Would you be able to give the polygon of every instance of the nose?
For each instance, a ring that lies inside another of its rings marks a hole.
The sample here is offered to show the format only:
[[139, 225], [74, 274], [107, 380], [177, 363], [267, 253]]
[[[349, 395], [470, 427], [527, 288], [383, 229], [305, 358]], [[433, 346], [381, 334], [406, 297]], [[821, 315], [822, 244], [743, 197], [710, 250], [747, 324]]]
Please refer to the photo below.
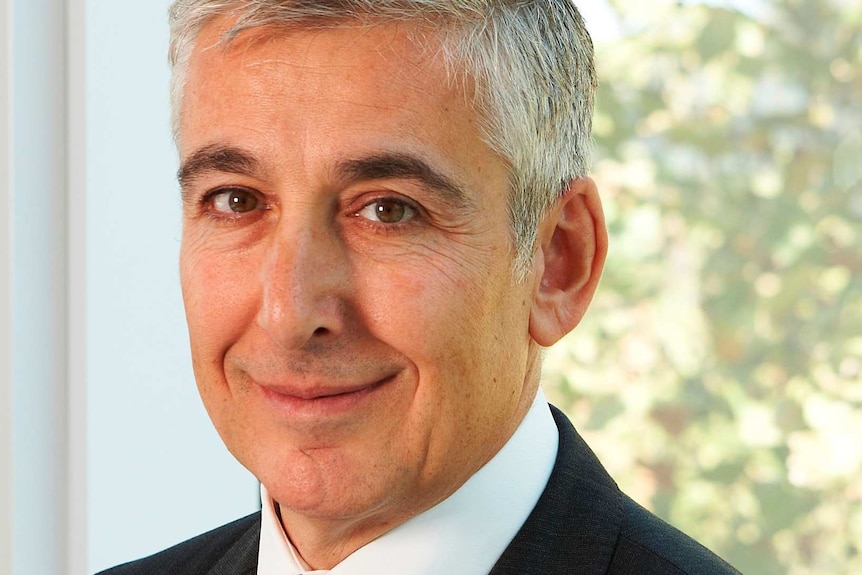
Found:
[[[314, 340], [337, 336], [345, 329], [345, 296], [348, 292], [349, 272], [343, 249], [333, 232], [295, 229], [281, 229], [271, 238], [261, 269], [262, 296], [256, 322], [280, 348], [293, 350], [301, 349]], [[279, 228], [290, 228], [287, 224]]]

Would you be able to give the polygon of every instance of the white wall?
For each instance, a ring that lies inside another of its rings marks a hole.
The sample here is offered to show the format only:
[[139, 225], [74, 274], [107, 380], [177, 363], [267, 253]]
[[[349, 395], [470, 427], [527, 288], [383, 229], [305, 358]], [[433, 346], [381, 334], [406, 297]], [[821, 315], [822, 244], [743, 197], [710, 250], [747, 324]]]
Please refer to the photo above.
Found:
[[12, 278], [11, 249], [12, 223], [10, 156], [11, 132], [10, 95], [11, 81], [9, 73], [11, 17], [8, 2], [0, 2], [0, 574], [12, 573], [12, 481], [12, 371], [11, 362], [12, 314], [11, 287]]
[[0, 0], [0, 575], [82, 575], [153, 551], [257, 509], [257, 482], [226, 453], [200, 405], [191, 372], [176, 269], [179, 240], [179, 204], [174, 176], [176, 161], [168, 129], [166, 1], [68, 0]]
[[167, 0], [128, 1], [88, 0], [86, 7], [86, 261], [86, 326], [89, 567], [91, 571], [150, 553], [257, 509], [257, 482], [228, 455], [201, 406], [192, 375], [177, 270], [180, 229], [180, 204], [175, 176], [177, 161], [169, 129]]
[[30, 0], [7, 3], [12, 11], [11, 49], [12, 63], [7, 70], [12, 83], [12, 138], [10, 150], [13, 212], [12, 239], [12, 314], [13, 498], [13, 570], [15, 574], [44, 575], [63, 573], [68, 560], [69, 505], [66, 361], [66, 242], [65, 137], [66, 101], [64, 1], [60, 0]]

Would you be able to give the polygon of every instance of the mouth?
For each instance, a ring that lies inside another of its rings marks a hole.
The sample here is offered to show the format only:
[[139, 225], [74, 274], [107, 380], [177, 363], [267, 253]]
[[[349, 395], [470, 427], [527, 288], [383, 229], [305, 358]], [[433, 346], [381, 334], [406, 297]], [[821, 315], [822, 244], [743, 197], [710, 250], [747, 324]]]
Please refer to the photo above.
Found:
[[265, 401], [278, 412], [292, 419], [316, 419], [336, 417], [358, 411], [398, 377], [396, 373], [368, 383], [337, 385], [310, 385], [298, 386], [260, 383], [256, 385], [261, 392]]

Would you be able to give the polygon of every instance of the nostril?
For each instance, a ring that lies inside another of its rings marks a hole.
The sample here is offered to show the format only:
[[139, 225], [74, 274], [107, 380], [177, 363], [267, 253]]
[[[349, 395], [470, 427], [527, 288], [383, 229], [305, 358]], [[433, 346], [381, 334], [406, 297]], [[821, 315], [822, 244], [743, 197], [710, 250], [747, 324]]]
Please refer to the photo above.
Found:
[[328, 334], [329, 332], [330, 331], [326, 328], [322, 327], [319, 327], [313, 331], [313, 336], [323, 336]]

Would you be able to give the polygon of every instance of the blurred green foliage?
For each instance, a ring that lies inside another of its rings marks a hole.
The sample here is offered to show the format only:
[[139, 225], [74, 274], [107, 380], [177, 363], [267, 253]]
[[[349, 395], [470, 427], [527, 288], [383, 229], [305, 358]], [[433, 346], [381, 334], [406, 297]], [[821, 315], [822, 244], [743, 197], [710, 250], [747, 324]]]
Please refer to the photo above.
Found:
[[746, 3], [744, 11], [692, 2], [609, 0], [619, 18], [623, 37], [596, 47], [601, 84], [595, 123], [595, 178], [603, 195], [612, 248], [602, 285], [587, 318], [563, 343], [547, 351], [544, 386], [550, 399], [567, 411], [622, 487], [636, 499], [721, 554], [746, 574], [862, 574], [862, 2], [851, 0], [778, 0]]

